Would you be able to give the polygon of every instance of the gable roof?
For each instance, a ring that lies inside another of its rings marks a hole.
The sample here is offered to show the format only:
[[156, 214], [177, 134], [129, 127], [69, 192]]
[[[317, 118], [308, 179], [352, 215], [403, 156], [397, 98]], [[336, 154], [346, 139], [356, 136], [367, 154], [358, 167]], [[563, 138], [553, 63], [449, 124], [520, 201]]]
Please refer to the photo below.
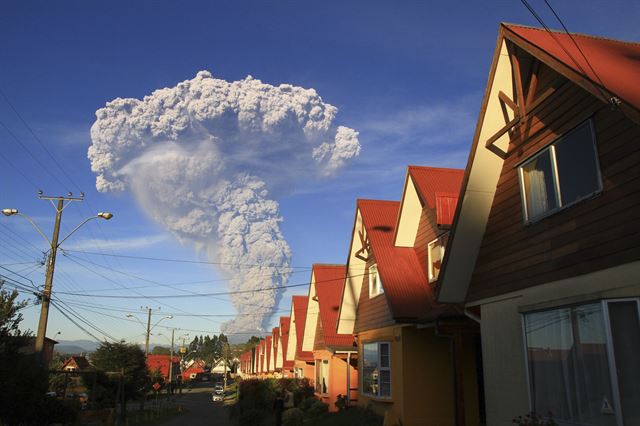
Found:
[[544, 29], [513, 24], [501, 24], [505, 29], [522, 40], [538, 48], [575, 72], [588, 79], [593, 84], [600, 86], [634, 107], [640, 110], [640, 86], [637, 82], [640, 71], [640, 43], [627, 42], [606, 38], [574, 33], [570, 33], [589, 61], [588, 64], [569, 36], [564, 32], [552, 31], [552, 35]]
[[353, 347], [355, 337], [351, 334], [338, 334], [336, 330], [337, 326], [338, 312], [346, 275], [346, 265], [313, 264], [313, 269], [314, 283], [319, 306], [319, 311], [320, 323], [322, 327], [323, 339], [325, 345], [333, 349], [349, 349]]
[[394, 233], [398, 211], [400, 203], [395, 201], [367, 200], [360, 199], [357, 204], [362, 216], [363, 223], [374, 255], [385, 296], [394, 320], [401, 322], [405, 321], [414, 322], [426, 319], [445, 312], [447, 308], [436, 304], [432, 288], [429, 284], [424, 268], [421, 264], [416, 249], [412, 247], [398, 247], [394, 245]]
[[174, 356], [172, 359], [170, 355], [157, 355], [149, 354], [146, 360], [146, 364], [149, 370], [152, 371], [159, 370], [161, 375], [164, 377], [169, 377], [170, 364], [173, 363], [174, 367], [173, 374], [177, 374], [180, 372], [179, 363], [179, 358]]
[[290, 317], [281, 316], [279, 321], [280, 327], [280, 345], [282, 356], [282, 368], [287, 369], [293, 368], [293, 360], [289, 360], [287, 357], [288, 345], [289, 341], [290, 321]]
[[303, 361], [313, 361], [313, 353], [310, 351], [302, 351], [302, 344], [303, 342], [307, 311], [308, 297], [306, 296], [292, 296], [292, 310], [294, 311], [295, 319], [296, 341], [296, 352], [295, 359]]
[[[461, 200], [457, 206], [438, 281], [437, 300], [446, 303], [464, 303], [486, 227], [501, 170], [504, 162], [503, 158], [485, 147], [485, 143], [506, 124], [499, 103], [499, 92], [514, 100], [513, 71], [507, 47], [508, 42], [513, 44], [605, 103], [610, 99], [603, 99], [602, 90], [608, 96], [617, 96], [621, 101], [619, 108], [631, 119], [640, 123], [640, 86], [634, 83], [640, 71], [640, 45], [578, 34], [572, 34], [605, 86], [601, 86], [570, 38], [565, 33], [553, 32], [553, 36], [541, 29], [509, 24], [501, 24], [479, 115], [461, 189]], [[505, 132], [493, 143], [504, 151], [509, 142], [509, 135]], [[557, 39], [581, 67], [576, 64], [559, 45]]]
[[74, 365], [80, 370], [84, 370], [91, 367], [89, 362], [85, 356], [71, 356], [63, 365], [62, 369], [63, 369], [72, 364], [76, 364]]

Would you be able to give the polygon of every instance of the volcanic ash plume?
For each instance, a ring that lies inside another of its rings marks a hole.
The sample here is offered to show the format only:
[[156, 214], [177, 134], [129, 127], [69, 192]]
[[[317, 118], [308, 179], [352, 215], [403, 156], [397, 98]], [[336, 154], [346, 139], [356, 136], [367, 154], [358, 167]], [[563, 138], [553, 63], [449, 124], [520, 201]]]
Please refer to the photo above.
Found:
[[280, 292], [271, 288], [285, 285], [289, 276], [291, 251], [280, 230], [279, 205], [273, 198], [290, 190], [295, 182], [333, 175], [348, 161], [359, 154], [358, 133], [352, 129], [333, 124], [338, 109], [323, 101], [314, 90], [287, 85], [271, 86], [249, 76], [241, 81], [229, 82], [214, 78], [209, 72], [201, 71], [194, 79], [185, 81], [174, 87], [157, 90], [142, 100], [117, 98], [96, 112], [97, 119], [91, 129], [92, 144], [88, 152], [98, 191], [131, 191], [147, 214], [183, 241], [192, 243], [199, 249], [205, 250], [211, 262], [220, 262], [219, 270], [230, 278], [230, 291], [242, 291], [230, 296], [239, 316], [225, 325], [226, 333], [263, 330], [270, 315], [266, 312], [276, 306]]

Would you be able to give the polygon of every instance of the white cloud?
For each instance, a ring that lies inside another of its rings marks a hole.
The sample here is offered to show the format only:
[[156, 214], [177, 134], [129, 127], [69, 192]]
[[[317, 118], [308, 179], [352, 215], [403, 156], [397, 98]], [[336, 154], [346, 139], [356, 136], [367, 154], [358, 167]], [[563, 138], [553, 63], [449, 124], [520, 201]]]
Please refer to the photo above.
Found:
[[250, 77], [232, 83], [214, 77], [208, 72], [204, 71], [174, 87], [157, 90], [143, 99], [115, 99], [96, 112], [97, 119], [91, 129], [92, 144], [88, 153], [92, 169], [96, 174], [96, 188], [101, 191], [131, 191], [146, 213], [184, 242], [190, 242], [207, 253], [211, 260], [228, 264], [220, 267], [220, 272], [230, 278], [230, 290], [262, 290], [255, 293], [240, 293], [232, 296], [232, 302], [241, 315], [228, 324], [228, 331], [258, 330], [266, 324], [266, 316], [255, 313], [257, 306], [271, 307], [276, 305], [281, 292], [263, 289], [287, 283], [291, 251], [280, 230], [279, 204], [273, 198], [290, 192], [299, 180], [317, 179], [333, 175], [360, 152], [358, 131], [334, 124], [337, 108], [323, 101], [315, 91], [285, 84], [272, 86]]

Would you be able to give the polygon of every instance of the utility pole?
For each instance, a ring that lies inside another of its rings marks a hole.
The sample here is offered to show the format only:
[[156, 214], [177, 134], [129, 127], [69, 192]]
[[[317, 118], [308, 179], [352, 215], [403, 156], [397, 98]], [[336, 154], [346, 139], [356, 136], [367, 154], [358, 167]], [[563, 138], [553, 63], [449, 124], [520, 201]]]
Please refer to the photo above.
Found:
[[152, 309], [147, 307], [148, 311], [148, 317], [146, 334], [145, 347], [145, 356], [149, 357], [148, 356], [149, 352], [149, 343], [151, 327], [151, 317]]
[[32, 225], [44, 238], [48, 242], [50, 247], [45, 278], [45, 285], [41, 297], [41, 310], [37, 333], [35, 341], [35, 352], [42, 355], [44, 348], [44, 341], [46, 336], [46, 332], [51, 296], [57, 250], [61, 244], [65, 241], [81, 227], [91, 220], [98, 218], [108, 220], [112, 218], [114, 214], [107, 212], [101, 212], [86, 219], [75, 227], [67, 236], [59, 240], [60, 225], [63, 211], [66, 205], [74, 201], [84, 201], [84, 195], [82, 192], [77, 198], [70, 192], [65, 196], [51, 196], [43, 195], [42, 191], [38, 191], [38, 198], [42, 200], [46, 200], [50, 202], [56, 211], [56, 214], [52, 239], [50, 240], [38, 226], [33, 219], [14, 208], [4, 208], [0, 212], [7, 217], [17, 215], [21, 216], [28, 220]]
[[170, 356], [169, 377], [169, 389], [171, 394], [173, 394], [173, 383], [174, 379], [173, 374], [173, 369], [174, 341], [174, 337], [175, 329], [172, 329], [171, 342]]
[[65, 197], [58, 197], [55, 222], [54, 227], [49, 256], [48, 258], [46, 274], [44, 290], [42, 294], [41, 303], [41, 309], [39, 323], [35, 343], [35, 353], [43, 353], [48, 317], [53, 280], [54, 271], [59, 237], [60, 225], [64, 204]]

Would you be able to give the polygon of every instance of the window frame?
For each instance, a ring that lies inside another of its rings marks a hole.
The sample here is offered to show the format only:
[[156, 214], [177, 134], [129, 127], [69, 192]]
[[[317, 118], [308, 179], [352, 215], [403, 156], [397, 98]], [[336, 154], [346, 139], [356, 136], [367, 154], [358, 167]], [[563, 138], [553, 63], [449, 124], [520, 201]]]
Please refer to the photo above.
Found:
[[605, 336], [607, 359], [607, 363], [609, 370], [609, 379], [611, 388], [614, 407], [616, 407], [615, 418], [617, 426], [623, 426], [624, 420], [622, 409], [616, 362], [614, 350], [612, 333], [609, 310], [609, 305], [618, 302], [635, 302], [640, 320], [640, 297], [635, 297], [624, 297], [585, 301], [578, 303], [568, 304], [564, 304], [543, 309], [538, 309], [520, 313], [522, 337], [523, 348], [529, 411], [533, 413], [536, 409], [534, 405], [533, 385], [531, 375], [528, 352], [528, 345], [525, 316], [531, 314], [569, 308], [577, 307], [591, 304], [599, 302], [601, 304]]
[[428, 282], [431, 283], [437, 281], [438, 277], [435, 276], [432, 269], [433, 265], [431, 253], [431, 248], [434, 243], [440, 242], [441, 260], [443, 260], [445, 255], [446, 245], [442, 245], [442, 241], [445, 236], [449, 236], [450, 231], [446, 231], [438, 236], [434, 239], [428, 243], [427, 247], [428, 275]]
[[[562, 135], [558, 137], [533, 154], [514, 166], [516, 167], [518, 176], [523, 219], [525, 225], [536, 223], [544, 219], [576, 204], [600, 194], [603, 190], [603, 184], [595, 129], [593, 119], [589, 117]], [[567, 204], [562, 203], [555, 145], [561, 142], [586, 123], [589, 127], [591, 135], [591, 141], [595, 155], [595, 162], [598, 185], [597, 189]], [[546, 153], [550, 152], [550, 159], [552, 172], [554, 195], [557, 206], [534, 218], [530, 218], [527, 206], [527, 193], [524, 181], [524, 167], [537, 158]]]
[[[330, 369], [329, 366], [329, 360], [323, 359], [316, 359], [314, 363], [315, 365], [315, 382], [316, 380], [315, 387], [315, 392], [321, 395], [328, 395], [330, 387], [329, 384]], [[325, 378], [326, 379], [325, 384], [326, 384], [327, 392], [322, 392], [322, 385], [320, 382], [321, 376], [318, 374], [322, 372], [322, 364], [326, 364], [327, 368], [326, 372], [327, 374]]]
[[[377, 297], [384, 294], [384, 289], [378, 268], [376, 263], [372, 263], [367, 269], [368, 273], [369, 295], [369, 299]], [[378, 291], [375, 293], [373, 293], [372, 288], [372, 276], [375, 274], [377, 282]], [[372, 271], [373, 270], [376, 272], [372, 273]]]
[[[361, 370], [359, 373], [360, 379], [360, 390], [361, 394], [371, 398], [382, 399], [392, 399], [393, 392], [392, 391], [392, 360], [391, 347], [392, 349], [391, 341], [385, 340], [379, 341], [371, 341], [363, 342], [362, 345], [363, 360]], [[378, 394], [373, 394], [365, 391], [364, 384], [364, 376], [363, 372], [364, 366], [364, 346], [375, 344], [377, 348], [377, 367], [379, 371], [377, 382]], [[380, 371], [389, 371], [389, 395], [381, 395], [380, 376]], [[388, 345], [388, 367], [381, 367], [381, 353], [380, 346], [383, 345]]]

